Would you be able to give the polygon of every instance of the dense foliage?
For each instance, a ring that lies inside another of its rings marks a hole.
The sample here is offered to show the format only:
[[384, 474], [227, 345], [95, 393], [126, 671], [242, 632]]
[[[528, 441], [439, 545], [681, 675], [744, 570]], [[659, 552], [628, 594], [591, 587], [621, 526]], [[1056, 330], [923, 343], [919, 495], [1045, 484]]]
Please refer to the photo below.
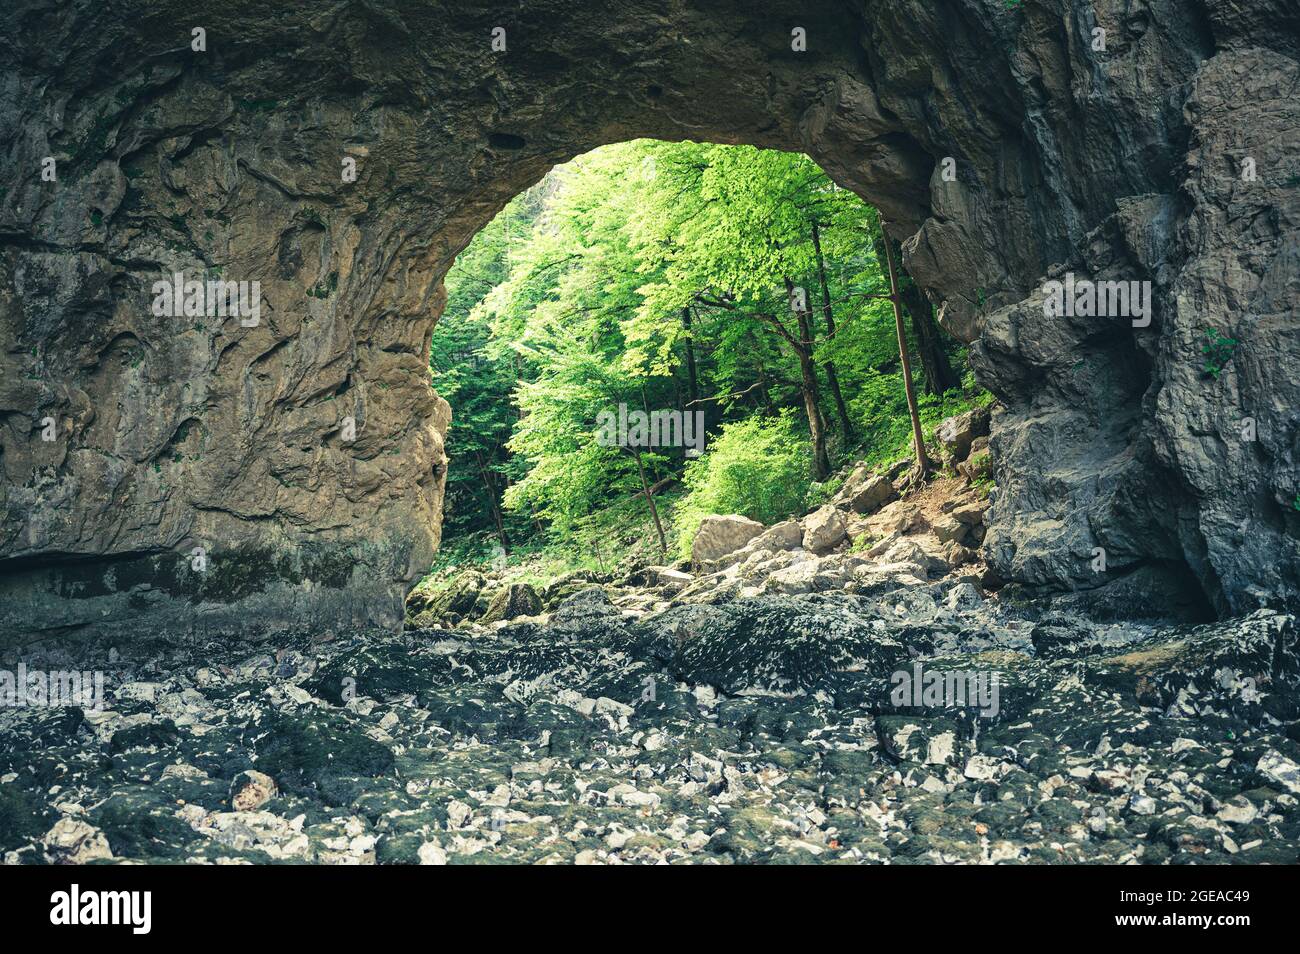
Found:
[[[586, 553], [611, 542], [611, 514], [632, 540], [677, 536], [686, 547], [700, 515], [723, 510], [775, 521], [804, 507], [814, 482], [851, 458], [885, 462], [908, 455], [910, 434], [878, 215], [857, 197], [839, 188], [806, 156], [751, 148], [640, 140], [599, 149], [558, 168], [508, 206], [462, 253], [447, 280], [448, 304], [433, 338], [433, 384], [453, 405], [446, 520], [448, 539], [491, 532], [505, 548], [537, 543], [541, 535]], [[956, 376], [965, 355], [941, 335], [922, 296], [911, 294], [909, 331], [925, 424], [962, 409], [977, 395]], [[635, 446], [598, 439], [600, 415], [677, 414], [676, 424], [701, 414], [709, 435], [703, 458], [693, 461], [685, 446]]]
[[703, 518], [710, 514], [740, 514], [767, 524], [778, 522], [803, 510], [808, 501], [811, 487], [808, 477], [811, 463], [806, 435], [798, 433], [789, 410], [769, 418], [755, 416], [723, 425], [706, 456], [687, 464], [684, 480], [688, 493], [676, 510], [675, 519], [680, 557], [689, 556], [689, 543]]

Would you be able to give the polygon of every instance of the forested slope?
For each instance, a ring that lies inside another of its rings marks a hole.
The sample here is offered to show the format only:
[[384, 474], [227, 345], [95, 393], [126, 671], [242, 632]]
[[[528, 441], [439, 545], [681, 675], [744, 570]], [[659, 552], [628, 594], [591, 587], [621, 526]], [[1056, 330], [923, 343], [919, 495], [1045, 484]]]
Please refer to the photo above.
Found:
[[[647, 531], [669, 551], [685, 551], [701, 513], [723, 509], [771, 522], [799, 512], [834, 490], [833, 472], [857, 458], [883, 464], [909, 455], [911, 432], [878, 213], [802, 155], [754, 148], [641, 140], [600, 148], [558, 168], [515, 200], [463, 251], [447, 280], [448, 304], [434, 334], [431, 361], [435, 387], [455, 408], [450, 434], [445, 548], [454, 560], [468, 554], [545, 548], [604, 563]], [[925, 298], [902, 272], [898, 283], [926, 437], [938, 421], [985, 399], [965, 375], [965, 350], [941, 333]], [[649, 426], [636, 432], [639, 411]]]

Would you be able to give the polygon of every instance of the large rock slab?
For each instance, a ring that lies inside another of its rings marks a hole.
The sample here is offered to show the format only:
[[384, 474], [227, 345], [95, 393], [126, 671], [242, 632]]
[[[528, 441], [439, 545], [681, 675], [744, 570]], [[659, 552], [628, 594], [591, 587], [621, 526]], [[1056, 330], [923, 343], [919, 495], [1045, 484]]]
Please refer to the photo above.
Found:
[[803, 523], [804, 530], [802, 542], [805, 549], [818, 553], [827, 551], [837, 546], [845, 540], [847, 535], [847, 525], [842, 513], [835, 507], [829, 504], [820, 508], [806, 518]]
[[501, 588], [493, 598], [484, 614], [479, 621], [484, 624], [512, 620], [522, 616], [538, 615], [542, 610], [542, 602], [533, 587], [526, 583], [512, 583]]
[[740, 515], [707, 515], [700, 525], [692, 544], [692, 563], [697, 566], [707, 564], [740, 549], [764, 530], [763, 524]]

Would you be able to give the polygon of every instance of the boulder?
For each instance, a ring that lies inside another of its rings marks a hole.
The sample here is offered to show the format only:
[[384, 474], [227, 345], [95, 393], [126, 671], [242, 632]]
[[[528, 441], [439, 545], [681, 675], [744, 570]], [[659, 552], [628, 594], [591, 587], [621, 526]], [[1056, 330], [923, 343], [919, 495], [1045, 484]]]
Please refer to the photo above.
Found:
[[974, 409], [944, 420], [937, 429], [936, 433], [940, 444], [946, 453], [955, 464], [966, 459], [972, 448], [975, 438], [989, 436], [991, 414], [990, 409], [986, 407]]
[[865, 551], [866, 556], [873, 559], [882, 557], [892, 546], [902, 538], [903, 534], [898, 531], [888, 532], [888, 534], [876, 542]]
[[609, 598], [608, 594], [598, 585], [590, 585], [565, 598], [550, 615], [550, 625], [557, 627], [565, 627], [576, 630], [584, 629], [595, 630], [612, 621], [616, 621], [619, 617], [618, 611]]
[[739, 549], [764, 530], [763, 524], [740, 515], [707, 515], [701, 523], [692, 544], [692, 561], [695, 566], [700, 566], [716, 560]]
[[848, 475], [833, 498], [831, 502], [841, 507], [847, 507], [849, 499], [859, 492], [866, 483], [875, 473], [864, 462], [859, 462]]
[[765, 593], [802, 594], [812, 592], [817, 589], [818, 566], [816, 560], [809, 560], [775, 570], [762, 581], [761, 591]]
[[799, 550], [774, 552], [762, 550], [756, 550], [747, 556], [744, 561], [736, 565], [739, 577], [747, 581], [760, 579], [774, 572], [810, 558], [805, 551]]
[[973, 441], [968, 457], [962, 462], [957, 465], [958, 472], [972, 483], [978, 480], [989, 479], [992, 475], [992, 461], [989, 449], [989, 439], [985, 437], [980, 437]]
[[568, 596], [580, 591], [590, 584], [597, 584], [608, 581], [602, 575], [589, 570], [573, 570], [557, 576], [544, 587], [541, 592], [542, 599], [548, 603], [555, 599], [561, 601]]
[[113, 855], [105, 835], [81, 819], [65, 816], [58, 821], [43, 838], [43, 847], [46, 861], [59, 864], [85, 864], [92, 861], [111, 859]]
[[850, 495], [860, 489], [874, 474], [873, 469], [863, 461], [858, 461], [844, 482], [839, 493]]
[[742, 582], [733, 569], [728, 571], [704, 577], [682, 589], [672, 600], [672, 606], [688, 604], [712, 604], [726, 602], [741, 594], [743, 587]]
[[756, 537], [748, 544], [747, 548], [781, 551], [793, 550], [802, 546], [803, 536], [803, 531], [797, 520], [790, 519], [774, 525]]
[[887, 565], [908, 565], [918, 567], [927, 575], [948, 572], [949, 566], [942, 557], [926, 549], [914, 538], [898, 538], [890, 542], [879, 556], [880, 563]]
[[947, 544], [941, 551], [942, 558], [952, 567], [956, 567], [977, 562], [979, 558], [978, 552], [955, 541]]
[[261, 772], [253, 770], [246, 770], [237, 774], [232, 782], [230, 792], [230, 805], [236, 811], [255, 811], [259, 809], [278, 794], [278, 787], [271, 777]]
[[843, 516], [837, 508], [832, 505], [826, 505], [815, 511], [804, 520], [804, 529], [802, 543], [804, 548], [813, 552], [826, 552], [841, 543], [847, 537], [847, 526]]
[[989, 503], [986, 499], [955, 506], [950, 512], [950, 516], [964, 524], [971, 526], [983, 524], [985, 514], [989, 507]]
[[1282, 755], [1274, 750], [1268, 750], [1259, 760], [1256, 766], [1256, 770], [1263, 778], [1279, 787], [1287, 790], [1294, 795], [1300, 795], [1300, 765]]
[[948, 515], [938, 519], [933, 525], [932, 529], [935, 536], [941, 543], [955, 542], [960, 544], [965, 541], [971, 529], [969, 525], [959, 520], [952, 515]]
[[485, 576], [475, 571], [464, 571], [446, 580], [428, 579], [420, 583], [409, 595], [406, 602], [406, 628], [411, 629], [434, 627], [454, 616], [458, 618], [471, 613], [485, 583]]
[[834, 672], [849, 667], [882, 679], [909, 658], [906, 648], [892, 634], [880, 631], [871, 621], [797, 596], [760, 596], [717, 606], [680, 606], [632, 627], [642, 645], [656, 647], [655, 655], [669, 660], [673, 677], [691, 685], [707, 685], [734, 696], [750, 689], [785, 692], [812, 689]]
[[876, 717], [876, 733], [882, 748], [897, 761], [937, 765], [952, 764], [965, 755], [962, 727], [950, 719], [884, 713]]
[[523, 616], [535, 616], [542, 612], [542, 602], [535, 590], [528, 583], [514, 583], [504, 587], [497, 592], [480, 621], [485, 624], [514, 619]]
[[894, 499], [897, 495], [894, 485], [885, 476], [875, 475], [866, 481], [854, 494], [848, 501], [849, 507], [857, 513], [862, 514], [872, 513], [890, 500]]
[[773, 553], [785, 553], [802, 547], [803, 530], [798, 521], [791, 519], [775, 525], [752, 539], [742, 547], [719, 558], [698, 565], [697, 569], [707, 573], [715, 573], [737, 564], [751, 564], [772, 558]]
[[921, 522], [921, 512], [916, 506], [900, 501], [895, 501], [864, 520], [862, 526], [873, 536], [885, 535], [896, 532], [905, 533], [918, 527]]
[[765, 593], [800, 594], [841, 589], [851, 576], [844, 568], [826, 565], [827, 561], [808, 559], [774, 571], [762, 582], [761, 591]]
[[695, 580], [692, 574], [669, 567], [670, 568], [659, 568], [657, 575], [657, 586], [667, 594], [675, 594]]
[[977, 606], [983, 602], [983, 597], [978, 588], [972, 583], [968, 581], [962, 581], [949, 591], [943, 603], [951, 610], [969, 609]]

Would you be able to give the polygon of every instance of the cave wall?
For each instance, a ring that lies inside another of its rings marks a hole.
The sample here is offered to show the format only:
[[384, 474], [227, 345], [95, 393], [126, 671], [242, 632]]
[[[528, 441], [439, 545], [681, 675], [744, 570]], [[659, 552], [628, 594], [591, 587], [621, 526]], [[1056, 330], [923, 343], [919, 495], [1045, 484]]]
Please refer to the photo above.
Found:
[[[1004, 579], [1082, 592], [1138, 582], [1182, 600], [1187, 584], [1222, 613], [1295, 595], [1300, 572], [1297, 390], [1297, 25], [1295, 3], [1188, 2], [943, 0], [805, 4], [636, 2], [485, 4], [475, 12], [424, 0], [234, 2], [13, 0], [0, 28], [0, 147], [7, 153], [0, 194], [0, 643], [48, 636], [220, 636], [400, 625], [402, 595], [428, 566], [438, 542], [449, 409], [430, 387], [426, 358], [447, 268], [479, 227], [552, 165], [603, 143], [650, 135], [803, 150], [881, 210], [948, 329], [971, 344], [978, 375], [1006, 404], [993, 427], [998, 480], [987, 553]], [[1043, 280], [1067, 272], [1153, 282], [1153, 320], [1048, 318], [1042, 309]], [[174, 273], [260, 283], [260, 318], [155, 315], [153, 283]], [[1201, 339], [1211, 326], [1237, 340], [1237, 351], [1216, 379], [1202, 375]], [[1239, 440], [1240, 418], [1254, 418], [1256, 440]], [[1240, 161], [1255, 159], [1257, 180], [1241, 181]], [[1109, 569], [1092, 569], [1094, 547], [1107, 549]], [[791, 49], [794, 29], [806, 30], [807, 51]], [[491, 48], [494, 27], [505, 28], [505, 51]]]

